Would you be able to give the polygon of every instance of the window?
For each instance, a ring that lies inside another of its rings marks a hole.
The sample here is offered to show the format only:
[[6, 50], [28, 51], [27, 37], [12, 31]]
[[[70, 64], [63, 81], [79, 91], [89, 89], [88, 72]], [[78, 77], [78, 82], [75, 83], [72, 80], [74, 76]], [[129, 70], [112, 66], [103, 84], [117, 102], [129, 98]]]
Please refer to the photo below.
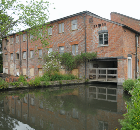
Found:
[[52, 35], [52, 28], [50, 28], [52, 27], [48, 28], [48, 35]]
[[14, 40], [13, 36], [11, 39], [10, 37], [10, 43], [13, 44]]
[[8, 56], [9, 55], [5, 54], [5, 61], [8, 61]]
[[30, 68], [30, 76], [33, 77], [34, 75], [34, 68]]
[[42, 49], [37, 50], [39, 51], [39, 58], [42, 58]]
[[19, 53], [16, 53], [16, 59], [19, 59]]
[[62, 54], [64, 53], [64, 46], [60, 46], [59, 49], [59, 53]]
[[43, 74], [42, 68], [38, 68], [39, 77], [40, 76], [44, 75]]
[[13, 53], [11, 53], [10, 59], [13, 60]]
[[74, 55], [78, 55], [78, 44], [74, 44], [76, 45], [72, 45], [72, 54]]
[[52, 48], [49, 48], [48, 52], [48, 56], [52, 51]]
[[72, 30], [76, 30], [77, 28], [77, 20], [72, 20]]
[[65, 32], [64, 31], [64, 23], [60, 23], [62, 24], [59, 24], [59, 33]]
[[30, 40], [34, 39], [33, 38], [33, 35], [31, 33], [30, 35]]
[[16, 36], [16, 43], [19, 43], [19, 36]]
[[26, 68], [23, 68], [23, 75], [26, 75]]
[[23, 41], [26, 41], [26, 34], [23, 34]]
[[108, 33], [102, 33], [100, 34], [99, 35], [99, 45], [108, 45]]
[[23, 51], [23, 59], [26, 59], [26, 51]]
[[98, 121], [99, 126], [99, 130], [108, 130], [108, 123], [103, 121]]
[[34, 52], [32, 49], [30, 52], [30, 58], [33, 58]]

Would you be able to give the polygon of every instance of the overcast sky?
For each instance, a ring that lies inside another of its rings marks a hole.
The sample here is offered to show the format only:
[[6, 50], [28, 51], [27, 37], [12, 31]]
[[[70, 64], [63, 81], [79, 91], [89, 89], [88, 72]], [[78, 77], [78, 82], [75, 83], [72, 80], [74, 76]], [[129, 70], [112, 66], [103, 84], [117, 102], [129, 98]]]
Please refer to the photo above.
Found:
[[[104, 18], [110, 19], [110, 13], [112, 12], [116, 12], [132, 17], [140, 20], [140, 0], [50, 0], [48, 1], [55, 4], [51, 5], [50, 10], [49, 8], [50, 13], [50, 17], [49, 21], [50, 21], [67, 16], [74, 14], [79, 12], [86, 11], [86, 10], [91, 12]], [[54, 6], [57, 9], [53, 9]]]

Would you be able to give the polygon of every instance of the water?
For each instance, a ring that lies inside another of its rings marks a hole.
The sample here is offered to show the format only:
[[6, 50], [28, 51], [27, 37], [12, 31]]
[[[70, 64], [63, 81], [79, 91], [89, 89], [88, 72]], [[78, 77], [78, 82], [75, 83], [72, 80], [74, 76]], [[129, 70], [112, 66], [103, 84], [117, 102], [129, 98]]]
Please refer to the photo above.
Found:
[[59, 87], [43, 89], [37, 89], [23, 90], [6, 92], [1, 93], [0, 100], [0, 115], [1, 113], [0, 122], [0, 130], [114, 130], [116, 127], [120, 129], [121, 125], [119, 124], [118, 119], [123, 119], [123, 114], [126, 113], [125, 102], [123, 96], [123, 91], [122, 87], [117, 87], [116, 85], [108, 84], [94, 84], [90, 85], [68, 86], [60, 88]]

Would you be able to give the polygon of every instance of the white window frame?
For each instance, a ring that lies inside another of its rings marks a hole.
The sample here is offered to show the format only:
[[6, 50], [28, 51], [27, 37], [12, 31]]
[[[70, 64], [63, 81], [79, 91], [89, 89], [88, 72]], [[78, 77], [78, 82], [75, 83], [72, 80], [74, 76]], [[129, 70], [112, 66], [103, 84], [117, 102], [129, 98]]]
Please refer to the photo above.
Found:
[[26, 51], [23, 51], [23, 59], [26, 59]]
[[72, 55], [78, 55], [78, 44], [74, 44], [73, 46], [72, 44]]
[[38, 49], [38, 54], [39, 58], [42, 58], [42, 49]]
[[[108, 45], [108, 33], [103, 33], [99, 33], [99, 44], [100, 46], [105, 45], [109, 46]], [[105, 37], [104, 35], [106, 35], [107, 34], [107, 44], [105, 44], [105, 40], [106, 42]], [[102, 36], [102, 43], [100, 43], [100, 36]]]
[[32, 50], [30, 50], [30, 58], [34, 58], [34, 51]]
[[48, 35], [52, 35], [52, 27], [49, 27], [48, 30]]
[[75, 20], [72, 20], [71, 25], [72, 23], [72, 30], [76, 30], [77, 28], [77, 19], [73, 19]]
[[[130, 68], [131, 66], [130, 70], [131, 68], [130, 73], [130, 78], [129, 76], [129, 71], [128, 73], [128, 78], [131, 79], [132, 79], [132, 58], [130, 57], [128, 57], [128, 63], [130, 59], [131, 63], [131, 64]], [[129, 70], [129, 69], [128, 67], [128, 72]], [[129, 63], [128, 66], [129, 67]]]
[[[63, 54], [64, 52], [64, 46], [59, 46], [59, 54]], [[63, 50], [63, 52], [60, 51]]]
[[63, 33], [64, 31], [64, 23], [60, 23], [59, 26], [59, 33]]

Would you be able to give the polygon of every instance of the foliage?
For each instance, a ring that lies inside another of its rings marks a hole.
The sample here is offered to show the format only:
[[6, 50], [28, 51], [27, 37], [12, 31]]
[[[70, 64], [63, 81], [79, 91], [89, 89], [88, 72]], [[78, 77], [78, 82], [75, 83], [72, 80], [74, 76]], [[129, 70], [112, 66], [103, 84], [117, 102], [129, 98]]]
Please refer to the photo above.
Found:
[[90, 60], [96, 57], [97, 55], [98, 54], [94, 52], [90, 53], [86, 52], [87, 53], [82, 53], [78, 55], [72, 55], [72, 53], [70, 53], [66, 52], [60, 55], [58, 52], [54, 52], [48, 55], [46, 55], [45, 59], [45, 63], [44, 67], [46, 70], [47, 71], [53, 70], [51, 72], [57, 71], [58, 72], [61, 66], [61, 65], [65, 67], [66, 70], [70, 71], [78, 67], [79, 65], [87, 60]]
[[55, 72], [51, 74], [46, 73], [41, 77], [40, 78], [41, 81], [51, 81], [64, 80], [69, 80], [76, 79], [76, 77], [74, 75], [70, 74], [60, 74], [59, 72]]
[[0, 54], [0, 73], [4, 72], [3, 71], [3, 61], [2, 54]]
[[25, 77], [26, 76], [20, 75], [17, 82], [11, 82], [10, 85], [15, 86], [17, 87], [22, 86], [28, 85], [28, 83]]
[[36, 79], [33, 79], [28, 82], [29, 86], [35, 87], [34, 86], [36, 87], [41, 85], [41, 81], [39, 76], [38, 76], [36, 77], [34, 78]]
[[125, 91], [129, 91], [133, 89], [134, 87], [134, 80], [130, 79], [126, 80], [125, 81], [123, 84], [123, 88]]
[[10, 85], [18, 87], [20, 86], [20, 82], [11, 82]]
[[58, 72], [61, 66], [60, 65], [60, 54], [57, 52], [53, 52], [48, 55], [45, 55], [44, 59], [45, 61], [43, 62], [45, 62], [44, 66], [45, 70], [49, 75], [54, 72]]
[[[31, 32], [34, 33], [35, 29], [36, 31], [39, 26], [40, 29], [42, 25], [47, 21], [49, 17], [48, 16], [48, 8], [50, 4], [48, 1], [44, 0], [37, 0], [25, 1], [23, 4], [23, 1], [13, 0], [2, 0], [0, 6], [0, 22], [1, 20], [0, 29], [0, 39], [5, 36], [7, 35], [7, 33], [14, 30], [15, 32], [15, 26], [21, 25], [25, 27], [28, 28], [32, 28]], [[21, 27], [21, 26], [18, 29], [19, 32]], [[17, 27], [16, 30], [17, 32]]]
[[8, 87], [8, 83], [1, 78], [0, 79], [0, 89], [7, 89]]
[[[1, 53], [0, 55], [0, 73], [4, 72], [3, 71], [3, 58]], [[0, 38], [0, 54], [2, 51], [2, 40]]]
[[120, 120], [120, 122], [122, 126], [122, 130], [139, 130], [140, 128], [140, 84], [137, 84], [137, 85], [133, 90], [131, 93], [132, 97], [131, 98], [131, 102], [127, 102], [127, 108], [128, 112], [125, 114], [124, 115], [124, 120]]

